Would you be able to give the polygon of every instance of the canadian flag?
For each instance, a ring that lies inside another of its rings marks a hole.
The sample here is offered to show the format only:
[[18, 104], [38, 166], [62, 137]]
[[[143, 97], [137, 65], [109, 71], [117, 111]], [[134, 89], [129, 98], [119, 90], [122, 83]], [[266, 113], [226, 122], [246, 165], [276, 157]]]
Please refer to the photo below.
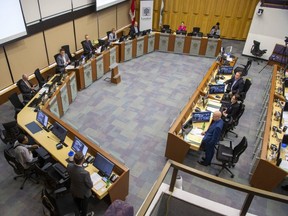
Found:
[[135, 19], [135, 0], [132, 0], [130, 9], [129, 14], [131, 19], [132, 25], [134, 25]]

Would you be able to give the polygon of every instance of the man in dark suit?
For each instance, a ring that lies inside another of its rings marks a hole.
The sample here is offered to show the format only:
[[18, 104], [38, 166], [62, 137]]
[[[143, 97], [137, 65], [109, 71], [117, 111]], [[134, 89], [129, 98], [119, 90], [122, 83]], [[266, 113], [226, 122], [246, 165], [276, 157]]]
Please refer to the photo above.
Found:
[[234, 120], [239, 110], [240, 106], [238, 102], [239, 97], [240, 96], [236, 94], [232, 96], [230, 106], [229, 104], [225, 110], [225, 107], [222, 113], [223, 116], [228, 118], [231, 117], [232, 117]]
[[202, 132], [202, 135], [204, 135], [203, 140], [202, 138], [201, 148], [204, 149], [205, 153], [205, 158], [201, 158], [203, 159], [202, 161], [198, 161], [199, 164], [206, 166], [210, 165], [213, 157], [214, 155], [214, 148], [215, 146], [218, 142], [220, 138], [222, 129], [224, 124], [223, 120], [221, 118], [221, 112], [219, 111], [215, 111], [213, 114], [213, 120], [209, 128], [206, 132]]
[[71, 184], [70, 189], [76, 203], [77, 203], [79, 210], [81, 213], [80, 215], [86, 216], [87, 215], [91, 216], [95, 214], [94, 213], [93, 211], [87, 214], [89, 197], [92, 195], [91, 190], [93, 186], [93, 185], [89, 172], [85, 170], [82, 166], [83, 162], [84, 162], [85, 158], [82, 152], [76, 152], [74, 156], [74, 164], [68, 164], [67, 170], [69, 174], [71, 182]]
[[70, 60], [67, 54], [66, 54], [64, 49], [62, 47], [60, 50], [60, 54], [58, 55], [56, 59], [57, 67], [56, 72], [59, 73], [64, 73], [65, 71], [65, 67], [70, 64]]
[[242, 73], [240, 72], [236, 72], [234, 76], [230, 79], [226, 81], [225, 80], [225, 84], [229, 84], [228, 89], [230, 89], [229, 95], [231, 96], [235, 94], [239, 94], [243, 91], [244, 87], [244, 81], [242, 77]]
[[30, 99], [35, 95], [36, 91], [36, 89], [34, 89], [38, 86], [35, 84], [34, 85], [28, 80], [28, 76], [27, 74], [23, 74], [22, 77], [22, 79], [17, 82], [17, 84], [22, 94], [24, 94], [28, 97], [29, 94], [29, 99]]
[[91, 54], [95, 52], [95, 49], [93, 45], [92, 44], [91, 40], [89, 40], [89, 35], [86, 34], [85, 36], [85, 40], [82, 42], [82, 46], [84, 51], [84, 53], [82, 54], [87, 55]]
[[138, 35], [140, 32], [138, 26], [138, 24], [135, 20], [134, 25], [131, 26], [130, 31], [130, 36], [133, 37], [134, 35]]

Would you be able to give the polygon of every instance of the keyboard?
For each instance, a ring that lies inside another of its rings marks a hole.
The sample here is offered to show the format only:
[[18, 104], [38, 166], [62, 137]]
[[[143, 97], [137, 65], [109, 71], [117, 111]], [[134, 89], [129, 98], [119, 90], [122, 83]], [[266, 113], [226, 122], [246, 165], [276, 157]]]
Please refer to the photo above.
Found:
[[69, 176], [67, 172], [67, 170], [64, 166], [59, 163], [55, 163], [53, 166], [56, 171], [64, 178], [67, 178]]

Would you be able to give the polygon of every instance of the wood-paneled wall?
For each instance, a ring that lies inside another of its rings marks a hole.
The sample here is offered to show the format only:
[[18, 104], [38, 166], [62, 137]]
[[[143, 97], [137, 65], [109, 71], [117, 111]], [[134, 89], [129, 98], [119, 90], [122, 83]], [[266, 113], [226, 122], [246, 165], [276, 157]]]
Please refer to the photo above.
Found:
[[33, 74], [36, 68], [40, 68], [41, 69], [55, 62], [54, 55], [59, 52], [60, 47], [63, 45], [69, 45], [72, 53], [82, 48], [81, 41], [84, 40], [84, 35], [89, 34], [91, 40], [96, 40], [105, 36], [107, 31], [112, 29], [113, 27], [119, 29], [124, 27], [130, 24], [129, 12], [130, 6], [130, 0], [103, 10], [97, 13], [95, 12], [80, 18], [62, 24], [57, 26], [29, 36], [21, 40], [4, 45], [4, 47], [0, 47], [0, 92], [0, 96], [6, 92], [1, 92], [2, 90], [16, 82], [21, 78], [21, 75], [25, 73], [29, 75]]
[[[182, 21], [184, 21], [187, 27], [189, 33], [193, 27], [200, 27], [200, 31], [207, 34], [216, 23], [220, 22], [221, 37], [223, 38], [245, 40], [247, 37], [255, 8], [259, 0], [164, 0], [164, 6], [162, 24], [169, 24], [172, 30], [176, 30]], [[154, 0], [153, 25], [153, 29], [160, 30], [159, 23], [162, 0]], [[137, 9], [136, 17], [139, 19], [139, 12], [140, 0], [137, 0], [136, 10]]]

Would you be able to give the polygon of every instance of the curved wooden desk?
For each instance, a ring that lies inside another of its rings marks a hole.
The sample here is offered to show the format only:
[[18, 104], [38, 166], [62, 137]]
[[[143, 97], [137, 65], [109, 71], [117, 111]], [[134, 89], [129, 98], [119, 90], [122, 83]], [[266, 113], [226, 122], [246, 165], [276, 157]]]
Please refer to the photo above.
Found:
[[[67, 100], [69, 104], [72, 103], [72, 99], [73, 86], [71, 84], [75, 78], [75, 73], [71, 72], [66, 78], [63, 82], [61, 86], [58, 86], [51, 98], [46, 101], [44, 105], [40, 105], [42, 110], [49, 118], [50, 125], [56, 121], [68, 130], [65, 142], [68, 146], [63, 148], [59, 150], [56, 149], [56, 145], [60, 140], [50, 132], [46, 132], [44, 129], [34, 134], [26, 127], [26, 124], [36, 120], [36, 112], [34, 112], [34, 108], [29, 107], [28, 103], [17, 116], [17, 121], [20, 127], [33, 137], [37, 143], [38, 143], [48, 151], [54, 159], [58, 161], [66, 167], [67, 165], [68, 152], [70, 151], [73, 140], [75, 136], [79, 138], [82, 142], [86, 144], [89, 148], [88, 153], [93, 156], [98, 152], [107, 158], [115, 164], [113, 172], [119, 176], [115, 183], [110, 184], [108, 188], [104, 187], [98, 190], [93, 187], [93, 191], [99, 199], [103, 199], [107, 194], [112, 202], [117, 199], [125, 200], [125, 198], [128, 194], [129, 188], [129, 169], [123, 164], [102, 149], [90, 140], [85, 137], [50, 111], [51, 105], [51, 101], [56, 101], [60, 115], [61, 116], [64, 114], [63, 103], [64, 105], [63, 98], [68, 96]], [[93, 165], [89, 164], [87, 168], [86, 168], [91, 174], [98, 171]], [[63, 95], [63, 90], [65, 88], [67, 89], [67, 93]], [[39, 96], [39, 94], [35, 94], [35, 98]]]

